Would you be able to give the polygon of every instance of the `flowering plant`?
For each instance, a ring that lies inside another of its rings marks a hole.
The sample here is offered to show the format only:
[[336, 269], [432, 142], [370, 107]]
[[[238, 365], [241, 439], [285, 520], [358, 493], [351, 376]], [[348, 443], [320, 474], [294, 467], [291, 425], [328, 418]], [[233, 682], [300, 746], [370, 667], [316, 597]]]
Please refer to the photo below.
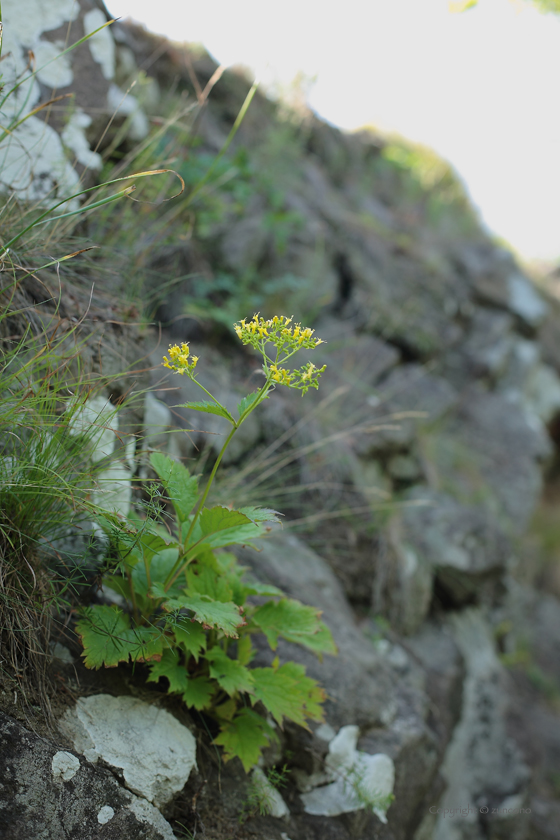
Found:
[[[258, 762], [262, 749], [275, 734], [272, 726], [259, 708], [281, 725], [284, 717], [304, 726], [307, 720], [322, 720], [324, 693], [316, 681], [306, 676], [304, 666], [291, 662], [281, 663], [277, 655], [269, 667], [250, 668], [255, 653], [251, 637], [261, 632], [274, 652], [280, 637], [303, 646], [319, 655], [337, 652], [331, 635], [316, 609], [288, 597], [278, 588], [249, 579], [233, 553], [222, 550], [233, 545], [250, 543], [271, 529], [266, 523], [278, 521], [276, 511], [251, 506], [237, 510], [204, 506], [223, 455], [236, 430], [279, 383], [303, 392], [318, 387], [318, 379], [325, 367], [318, 369], [310, 363], [295, 371], [282, 366], [302, 348], [313, 349], [323, 342], [313, 337], [313, 331], [280, 316], [267, 321], [257, 315], [234, 326], [241, 341], [262, 352], [265, 381], [260, 389], [239, 401], [237, 420], [196, 378], [197, 357], [191, 355], [188, 344], [172, 345], [162, 363], [176, 374], [187, 375], [210, 397], [210, 401], [186, 403], [187, 408], [224, 417], [232, 426], [201, 494], [198, 489], [198, 480], [181, 464], [156, 451], [149, 458], [177, 518], [173, 539], [156, 519], [147, 519], [134, 526], [115, 517], [102, 517], [101, 523], [112, 537], [119, 557], [118, 568], [104, 578], [104, 584], [124, 598], [126, 607], [98, 605], [84, 609], [76, 628], [83, 642], [85, 663], [89, 668], [110, 667], [129, 660], [149, 663], [149, 681], [167, 680], [168, 692], [180, 695], [187, 706], [212, 717], [218, 730], [214, 742], [224, 747], [225, 760], [238, 756], [247, 771]], [[259, 596], [261, 603], [252, 603], [251, 596]], [[268, 355], [269, 345], [276, 349], [272, 357]]]

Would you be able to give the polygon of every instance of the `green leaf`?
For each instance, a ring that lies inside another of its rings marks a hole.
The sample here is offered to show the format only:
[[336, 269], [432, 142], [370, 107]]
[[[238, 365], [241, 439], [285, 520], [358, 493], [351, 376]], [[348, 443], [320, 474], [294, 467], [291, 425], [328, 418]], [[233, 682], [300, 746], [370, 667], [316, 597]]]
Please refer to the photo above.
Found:
[[185, 609], [192, 610], [197, 621], [204, 625], [222, 630], [225, 635], [237, 638], [237, 628], [246, 623], [237, 606], [233, 603], [216, 602], [204, 595], [192, 594], [169, 599], [161, 605], [166, 611], [173, 612]]
[[321, 659], [323, 653], [331, 655], [338, 655], [338, 650], [333, 638], [331, 631], [323, 621], [319, 621], [319, 629], [317, 633], [306, 637], [305, 641], [297, 642], [313, 652]]
[[329, 630], [320, 619], [321, 612], [312, 607], [304, 605], [294, 599], [283, 599], [277, 602], [270, 601], [256, 609], [252, 616], [252, 620], [265, 634], [271, 648], [276, 649], [279, 635], [290, 642], [296, 643], [308, 648], [316, 653], [326, 652], [335, 654], [336, 648]]
[[223, 406], [206, 401], [196, 401], [194, 402], [190, 402], [176, 406], [174, 407], [180, 407], [220, 416], [226, 419], [233, 424], [235, 424], [235, 420], [228, 410]]
[[281, 522], [278, 518], [281, 514], [273, 509], [254, 507], [243, 507], [245, 508], [240, 508], [238, 512], [243, 514], [253, 522], [255, 523], [260, 522]]
[[237, 643], [237, 661], [242, 665], [247, 665], [251, 662], [255, 655], [250, 636], [246, 634], [240, 637]]
[[210, 681], [204, 677], [189, 678], [185, 665], [180, 663], [178, 652], [171, 650], [165, 650], [160, 661], [151, 665], [148, 682], [158, 682], [161, 677], [167, 678], [169, 685], [169, 693], [181, 694], [186, 705], [201, 710], [209, 706], [211, 697], [214, 691], [214, 687]]
[[131, 599], [130, 585], [127, 578], [116, 575], [107, 575], [103, 577], [103, 586], [108, 588], [120, 595], [130, 602]]
[[222, 724], [221, 731], [214, 743], [224, 747], [224, 761], [228, 761], [235, 757], [240, 759], [246, 772], [256, 765], [262, 753], [262, 748], [267, 746], [271, 738], [276, 738], [274, 731], [270, 725], [259, 715], [251, 709], [244, 708], [230, 721]]
[[129, 648], [126, 633], [130, 627], [129, 617], [116, 607], [102, 606], [95, 606], [84, 611], [83, 618], [76, 623], [76, 631], [80, 638], [84, 648], [83, 656], [86, 667], [96, 669], [104, 665], [108, 667], [114, 667], [121, 661], [128, 661], [129, 655]]
[[219, 506], [211, 508], [205, 508], [201, 513], [191, 537], [192, 543], [200, 542], [212, 548], [217, 548], [235, 544], [242, 544], [261, 535], [261, 529], [259, 525], [254, 523], [246, 516], [238, 511]]
[[161, 480], [175, 509], [177, 516], [181, 523], [187, 520], [198, 499], [198, 481], [196, 477], [191, 475], [185, 466], [160, 452], [153, 452], [150, 457], [151, 464]]
[[130, 617], [116, 607], [102, 606], [94, 606], [83, 611], [83, 618], [77, 622], [76, 629], [84, 647], [84, 661], [87, 668], [114, 667], [121, 661], [127, 662], [130, 658], [134, 661], [145, 661], [159, 656], [163, 653], [164, 638], [160, 628], [130, 628]]
[[[152, 559], [150, 565], [150, 576], [152, 585], [157, 584], [163, 584], [174, 565], [178, 557], [178, 549], [174, 548], [170, 548], [156, 554]], [[148, 581], [144, 563], [139, 563], [133, 569], [131, 573], [135, 592], [147, 596], [148, 590]], [[174, 592], [169, 591], [166, 595], [166, 597], [176, 594], [175, 590], [180, 591], [185, 582], [177, 581], [174, 586]]]
[[226, 576], [219, 576], [212, 569], [207, 566], [200, 566], [197, 564], [186, 571], [186, 577], [188, 590], [189, 594], [196, 594], [207, 595], [216, 601], [229, 602], [233, 602], [233, 592]]
[[252, 393], [241, 399], [241, 401], [237, 404], [237, 408], [240, 418], [245, 412], [245, 411], [253, 405], [259, 396], [260, 390]]
[[161, 677], [167, 678], [169, 685], [169, 693], [181, 693], [186, 689], [188, 677], [185, 665], [180, 663], [178, 652], [169, 648], [163, 652], [161, 659], [150, 666], [150, 675], [147, 679], [148, 682], [158, 682]]
[[133, 568], [139, 563], [150, 562], [154, 555], [163, 550], [168, 549], [178, 544], [163, 539], [160, 535], [147, 531], [129, 532], [118, 534], [118, 546], [120, 555], [126, 566]]
[[305, 668], [303, 665], [293, 662], [287, 662], [277, 670], [284, 672], [283, 674], [290, 677], [297, 683], [299, 692], [305, 705], [305, 714], [310, 719], [321, 722], [324, 720], [324, 712], [322, 705], [326, 698], [326, 694], [324, 690], [316, 681], [311, 678], [306, 676]]
[[267, 584], [251, 580], [253, 581], [243, 581], [243, 585], [247, 596], [251, 595], [265, 597], [285, 597], [285, 593], [278, 588], [270, 584]]
[[217, 646], [206, 652], [205, 657], [210, 663], [210, 675], [215, 678], [222, 689], [230, 696], [237, 693], [251, 692], [253, 683], [251, 672], [236, 660], [230, 659], [224, 651]]
[[251, 673], [254, 679], [254, 699], [262, 702], [280, 726], [284, 717], [299, 725], [306, 726], [306, 718], [321, 720], [324, 716], [320, 705], [325, 699], [325, 693], [314, 680], [305, 676], [305, 669], [301, 666], [297, 666], [297, 671], [289, 667], [292, 663], [276, 668], [260, 668], [252, 669]]
[[201, 677], [189, 678], [186, 690], [183, 693], [182, 697], [187, 707], [193, 707], [198, 710], [203, 710], [210, 707], [211, 703], [211, 699], [215, 689], [215, 686], [207, 678], [200, 676]]
[[193, 656], [198, 663], [200, 652], [205, 649], [207, 643], [206, 634], [202, 626], [199, 622], [189, 619], [184, 616], [179, 615], [175, 620], [169, 619], [167, 625], [173, 632], [177, 643], [181, 645], [185, 651]]

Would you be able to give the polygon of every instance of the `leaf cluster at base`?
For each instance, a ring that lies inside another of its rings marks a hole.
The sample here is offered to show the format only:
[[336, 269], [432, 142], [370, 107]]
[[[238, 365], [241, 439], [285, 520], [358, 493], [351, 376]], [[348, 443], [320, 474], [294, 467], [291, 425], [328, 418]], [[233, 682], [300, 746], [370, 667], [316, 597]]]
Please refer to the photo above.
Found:
[[318, 610], [285, 596], [279, 588], [250, 579], [233, 553], [222, 550], [234, 544], [246, 544], [263, 535], [264, 524], [277, 519], [275, 511], [253, 507], [234, 510], [219, 506], [202, 509], [193, 514], [199, 498], [197, 480], [183, 465], [160, 453], [152, 453], [151, 463], [175, 512], [178, 538], [172, 540], [157, 522], [142, 522], [137, 529], [115, 516], [105, 515], [100, 522], [113, 540], [120, 560], [116, 573], [104, 577], [104, 585], [125, 599], [126, 607], [96, 605], [83, 609], [76, 628], [84, 647], [84, 661], [88, 668], [115, 667], [121, 662], [146, 662], [150, 671], [148, 682], [167, 681], [169, 693], [179, 695], [187, 706], [211, 716], [221, 729], [214, 742], [223, 747], [225, 761], [237, 756], [247, 771], [257, 763], [263, 748], [275, 737], [274, 723], [281, 727], [285, 718], [305, 727], [308, 720], [322, 721], [325, 693], [316, 681], [307, 676], [302, 665], [275, 659], [270, 667], [250, 667], [255, 654], [252, 637], [262, 633], [274, 651], [280, 638], [299, 644], [318, 655], [337, 653], [333, 639]]

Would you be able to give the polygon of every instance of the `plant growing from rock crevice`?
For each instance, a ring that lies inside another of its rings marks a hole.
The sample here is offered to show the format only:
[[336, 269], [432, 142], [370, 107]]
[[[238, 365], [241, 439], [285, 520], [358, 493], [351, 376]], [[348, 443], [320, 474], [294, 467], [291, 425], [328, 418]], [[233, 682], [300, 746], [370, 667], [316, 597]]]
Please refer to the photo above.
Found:
[[[101, 516], [99, 520], [115, 541], [119, 559], [118, 568], [103, 583], [125, 599], [127, 608], [99, 605], [84, 609], [76, 628], [83, 641], [85, 664], [92, 669], [128, 661], [148, 663], [151, 683], [166, 678], [169, 692], [181, 696], [187, 706], [210, 715], [221, 728], [214, 742], [223, 747], [226, 760], [238, 756], [247, 770], [256, 764], [263, 748], [274, 736], [273, 718], [279, 726], [285, 718], [306, 726], [306, 720], [322, 720], [323, 691], [299, 663], [274, 660], [270, 667], [250, 668], [255, 652], [251, 637], [261, 632], [274, 652], [280, 638], [299, 644], [319, 655], [336, 652], [332, 637], [316, 609], [289, 598], [277, 587], [250, 580], [233, 554], [222, 550], [230, 546], [247, 544], [264, 535], [278, 519], [276, 511], [252, 506], [236, 510], [219, 506], [205, 507], [221, 459], [237, 429], [278, 384], [306, 393], [309, 388], [316, 388], [324, 366], [318, 370], [310, 361], [298, 369], [287, 369], [286, 364], [300, 349], [314, 349], [322, 341], [313, 337], [313, 331], [280, 316], [266, 321], [257, 315], [234, 326], [240, 340], [263, 354], [263, 387], [239, 401], [237, 420], [196, 378], [197, 356], [192, 356], [187, 344], [171, 346], [163, 364], [173, 372], [191, 378], [211, 400], [188, 403], [183, 407], [223, 417], [232, 425], [203, 491], [199, 493], [198, 480], [181, 464], [156, 451], [149, 458], [174, 509], [176, 527], [173, 539], [156, 519], [142, 521], [135, 527], [115, 516]], [[257, 703], [266, 709], [268, 719], [255, 710]]]

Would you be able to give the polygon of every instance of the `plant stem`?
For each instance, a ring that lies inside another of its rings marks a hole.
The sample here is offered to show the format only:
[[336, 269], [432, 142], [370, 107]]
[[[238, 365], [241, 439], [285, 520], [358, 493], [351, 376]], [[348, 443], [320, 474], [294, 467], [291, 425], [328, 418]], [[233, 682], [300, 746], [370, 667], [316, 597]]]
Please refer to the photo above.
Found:
[[140, 623], [140, 614], [137, 606], [134, 587], [131, 575], [130, 569], [126, 568], [125, 570], [128, 582], [131, 595], [131, 602], [132, 600], [134, 618], [137, 625], [141, 624]]
[[[221, 449], [218, 455], [207, 483], [203, 494], [199, 502], [188, 531], [183, 543], [184, 553], [183, 558], [188, 552], [188, 543], [202, 510], [211, 488], [218, 469], [224, 454], [236, 431], [253, 410], [260, 404], [270, 385], [271, 380], [268, 376], [265, 383], [260, 390], [259, 395], [252, 405], [247, 408], [236, 423], [232, 418], [232, 428]], [[166, 578], [164, 586], [166, 592], [190, 561], [179, 557]], [[221, 405], [200, 383], [196, 382], [218, 405]]]

